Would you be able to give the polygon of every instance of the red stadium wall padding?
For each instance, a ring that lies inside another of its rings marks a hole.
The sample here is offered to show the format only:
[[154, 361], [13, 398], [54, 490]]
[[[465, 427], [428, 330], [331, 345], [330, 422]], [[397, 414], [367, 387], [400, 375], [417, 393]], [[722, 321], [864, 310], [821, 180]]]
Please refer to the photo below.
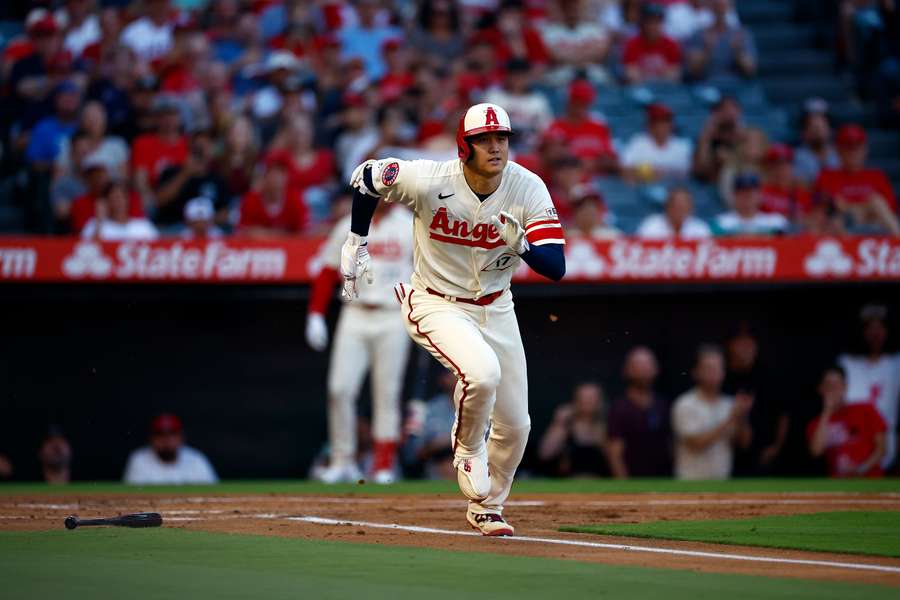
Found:
[[[567, 282], [591, 283], [638, 282], [648, 283], [735, 282], [801, 282], [828, 281], [839, 282], [900, 280], [900, 239], [878, 237], [830, 238], [733, 238], [691, 242], [647, 241], [627, 238], [611, 241], [570, 240], [567, 246]], [[73, 238], [0, 238], [0, 282], [43, 282], [47, 283], [104, 282], [287, 284], [309, 283], [321, 267], [317, 252], [323, 238], [303, 238], [261, 241], [235, 238], [202, 242], [172, 241], [101, 243]], [[537, 283], [544, 280], [522, 264], [515, 276], [516, 281]]]

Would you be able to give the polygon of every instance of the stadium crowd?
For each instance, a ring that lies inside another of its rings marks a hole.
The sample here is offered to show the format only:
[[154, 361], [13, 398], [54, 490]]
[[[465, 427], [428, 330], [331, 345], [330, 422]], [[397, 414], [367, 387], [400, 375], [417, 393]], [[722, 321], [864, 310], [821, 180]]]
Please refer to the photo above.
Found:
[[[0, 141], [0, 202], [18, 206], [28, 232], [78, 235], [102, 240], [320, 234], [348, 209], [345, 182], [352, 167], [366, 157], [454, 158], [455, 130], [462, 109], [484, 99], [506, 107], [517, 130], [512, 158], [542, 175], [562, 216], [576, 236], [609, 237], [626, 233], [655, 238], [677, 236], [879, 233], [900, 234], [895, 193], [884, 173], [867, 165], [867, 132], [851, 122], [834, 128], [823, 100], [808, 102], [798, 137], [749, 124], [745, 97], [759, 64], [754, 39], [729, 0], [344, 1], [251, 0], [31, 0], [23, 12], [24, 32], [5, 43], [0, 60]], [[895, 17], [882, 1], [880, 28], [857, 44], [878, 49], [878, 63], [853, 55], [873, 67], [872, 82], [896, 70]], [[644, 125], [622, 133], [614, 114], [604, 115], [605, 102], [615, 95], [643, 114]], [[673, 101], [686, 95], [707, 108], [703, 122], [687, 124]], [[697, 201], [714, 189], [715, 202]]]

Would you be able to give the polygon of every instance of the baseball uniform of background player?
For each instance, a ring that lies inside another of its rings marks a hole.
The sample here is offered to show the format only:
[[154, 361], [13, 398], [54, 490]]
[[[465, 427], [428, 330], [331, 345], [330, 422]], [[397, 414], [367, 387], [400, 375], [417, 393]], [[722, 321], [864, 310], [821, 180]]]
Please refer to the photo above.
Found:
[[[414, 340], [459, 378], [455, 390], [456, 419], [451, 436], [460, 489], [469, 499], [467, 521], [486, 535], [512, 535], [513, 529], [500, 516], [516, 470], [522, 458], [530, 429], [526, 361], [510, 288], [511, 276], [523, 259], [540, 272], [530, 261], [556, 253], [563, 269], [551, 277], [559, 280], [564, 272], [563, 231], [545, 184], [538, 176], [514, 162], [504, 162], [499, 187], [482, 199], [476, 195], [465, 178], [463, 165], [474, 155], [473, 143], [502, 144], [511, 128], [505, 111], [497, 105], [483, 104], [471, 107], [460, 121], [458, 140], [460, 159], [441, 162], [422, 160], [404, 161], [391, 158], [363, 163], [355, 172], [351, 182], [359, 191], [410, 207], [414, 216], [414, 271], [410, 283], [400, 283], [395, 289], [407, 331]], [[351, 232], [344, 246], [341, 267], [345, 280], [345, 293], [352, 294], [360, 262], [355, 253], [366, 250], [362, 238]], [[490, 153], [500, 151], [490, 145]]]
[[[392, 482], [397, 446], [400, 436], [400, 397], [410, 344], [402, 317], [396, 310], [396, 300], [392, 282], [408, 280], [412, 269], [412, 214], [401, 206], [386, 205], [379, 209], [370, 231], [368, 249], [378, 277], [373, 284], [360, 287], [358, 300], [342, 307], [331, 351], [327, 381], [329, 438], [331, 454], [329, 467], [318, 474], [319, 479], [328, 483], [355, 482], [361, 477], [356, 461], [356, 402], [366, 373], [371, 368], [371, 385], [373, 404], [372, 432], [375, 446], [372, 479], [379, 484]], [[350, 226], [350, 215], [337, 223], [318, 254], [324, 267], [314, 282], [307, 324], [307, 341], [316, 350], [323, 351], [329, 339], [324, 317], [338, 273], [342, 245]]]

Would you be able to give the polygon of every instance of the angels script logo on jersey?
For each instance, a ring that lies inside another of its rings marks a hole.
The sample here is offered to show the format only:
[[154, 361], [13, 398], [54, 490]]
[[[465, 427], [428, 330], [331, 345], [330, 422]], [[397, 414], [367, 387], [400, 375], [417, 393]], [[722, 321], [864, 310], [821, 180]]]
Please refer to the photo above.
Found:
[[853, 270], [854, 260], [844, 252], [840, 243], [834, 240], [822, 240], [817, 245], [813, 254], [809, 255], [804, 262], [804, 267], [807, 274], [816, 277], [823, 277], [831, 275], [840, 276], [849, 274]]
[[441, 207], [435, 213], [429, 227], [430, 231], [430, 238], [437, 241], [464, 246], [494, 249], [505, 245], [495, 227], [489, 223], [479, 223], [474, 225], [464, 220], [455, 218], [450, 215], [445, 207]]

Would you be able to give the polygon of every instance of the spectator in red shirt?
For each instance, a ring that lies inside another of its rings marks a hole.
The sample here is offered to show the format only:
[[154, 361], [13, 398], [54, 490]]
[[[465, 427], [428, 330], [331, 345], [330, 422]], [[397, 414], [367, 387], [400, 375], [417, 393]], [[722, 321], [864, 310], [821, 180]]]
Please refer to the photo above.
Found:
[[618, 171], [618, 158], [612, 144], [611, 134], [606, 124], [592, 117], [589, 110], [596, 98], [596, 93], [592, 85], [585, 80], [574, 80], [569, 89], [569, 100], [565, 114], [550, 124], [544, 135], [561, 135], [572, 154], [587, 163], [590, 171], [594, 173], [614, 173]]
[[264, 172], [258, 190], [251, 190], [242, 198], [238, 228], [238, 234], [258, 238], [268, 238], [301, 233], [306, 228], [308, 221], [308, 211], [299, 192], [290, 188], [288, 184], [292, 162], [282, 153], [275, 153], [267, 159]]
[[132, 143], [131, 156], [131, 164], [135, 187], [145, 201], [152, 199], [152, 190], [162, 172], [169, 167], [182, 165], [187, 159], [189, 146], [187, 137], [183, 133], [179, 105], [173, 98], [160, 97], [153, 105], [156, 121], [156, 132], [137, 136]]
[[875, 225], [888, 231], [895, 236], [900, 235], [900, 225], [896, 216], [897, 204], [890, 182], [880, 169], [866, 168], [865, 164], [868, 150], [866, 132], [861, 126], [851, 124], [843, 126], [838, 132], [836, 138], [840, 167], [836, 169], [823, 169], [820, 173], [815, 185], [816, 190], [832, 198], [839, 211], [851, 217], [854, 222], [861, 225]]
[[283, 153], [290, 166], [288, 185], [292, 192], [301, 193], [309, 187], [323, 185], [335, 179], [336, 171], [333, 153], [328, 149], [315, 147], [313, 137], [314, 131], [312, 122], [307, 115], [300, 113], [291, 118], [284, 129], [274, 141], [272, 154]]
[[392, 38], [385, 41], [382, 46], [382, 52], [386, 67], [386, 72], [378, 83], [379, 96], [383, 102], [392, 102], [404, 95], [415, 83], [414, 77], [409, 67], [410, 63], [409, 50], [401, 44], [400, 40]]
[[[86, 156], [81, 163], [82, 174], [87, 186], [87, 192], [73, 201], [70, 212], [70, 220], [72, 232], [76, 234], [80, 234], [85, 225], [96, 215], [97, 204], [110, 182], [110, 175], [111, 167], [106, 156], [101, 153], [95, 152]], [[133, 192], [128, 192], [129, 207], [128, 212], [131, 217], [138, 218], [145, 216], [139, 196]]]
[[641, 13], [640, 32], [626, 43], [623, 54], [626, 83], [633, 84], [654, 81], [680, 81], [682, 71], [681, 62], [681, 49], [677, 42], [663, 34], [663, 25], [665, 10], [661, 5], [649, 3], [642, 6]]
[[876, 409], [869, 403], [846, 404], [847, 387], [845, 370], [839, 366], [832, 366], [823, 373], [818, 390], [823, 400], [823, 411], [807, 425], [806, 434], [810, 452], [814, 457], [824, 456], [827, 462], [829, 475], [833, 477], [879, 477], [884, 474], [880, 464], [886, 449], [885, 422]]
[[765, 212], [772, 212], [779, 213], [791, 220], [795, 221], [809, 210], [811, 203], [810, 194], [800, 183], [794, 174], [793, 165], [793, 151], [789, 146], [782, 144], [772, 144], [766, 152], [764, 161], [765, 169], [765, 179], [761, 191], [761, 198], [760, 211]]

